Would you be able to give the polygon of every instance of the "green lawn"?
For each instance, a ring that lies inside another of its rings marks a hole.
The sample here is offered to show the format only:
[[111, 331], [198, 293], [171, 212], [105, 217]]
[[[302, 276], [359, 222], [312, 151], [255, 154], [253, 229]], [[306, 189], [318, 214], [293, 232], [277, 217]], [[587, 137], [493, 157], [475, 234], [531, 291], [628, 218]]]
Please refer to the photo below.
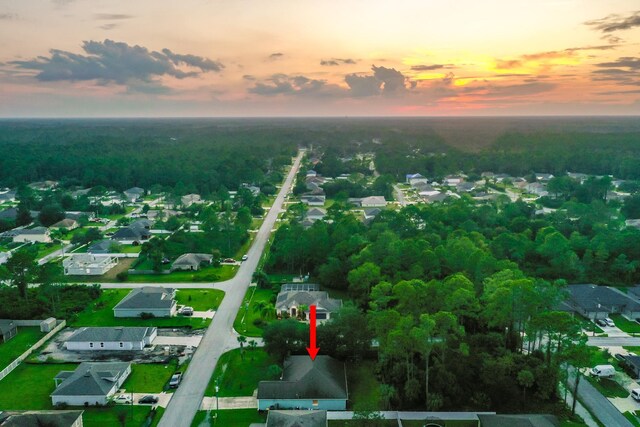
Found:
[[54, 378], [59, 372], [65, 370], [72, 371], [76, 369], [77, 364], [30, 364], [24, 363], [19, 366], [6, 377], [0, 381], [0, 410], [16, 409], [17, 410], [28, 409], [39, 410], [52, 408], [50, 394], [55, 390]]
[[[259, 289], [256, 287], [250, 287], [247, 292], [240, 310], [239, 310], [234, 323], [234, 329], [244, 335], [251, 337], [261, 337], [263, 332], [262, 328], [255, 325], [254, 320], [262, 318], [261, 313], [255, 309], [257, 308], [259, 302], [264, 301], [271, 302], [273, 297], [275, 294], [273, 290], [267, 289]], [[249, 303], [248, 309], [245, 309], [247, 303]], [[273, 313], [275, 316], [275, 307]]]
[[628, 333], [640, 333], [640, 323], [630, 320], [618, 314], [612, 314], [610, 317], [614, 322], [618, 328]]
[[176, 293], [176, 298], [179, 304], [187, 305], [192, 307], [197, 311], [206, 311], [212, 309], [214, 310], [218, 308], [224, 296], [224, 291], [212, 289], [210, 290], [196, 290], [178, 289]]
[[637, 427], [640, 427], [640, 420], [636, 414], [637, 414], [637, 412], [635, 413], [628, 411], [626, 412], [623, 413], [623, 414], [631, 423], [632, 424]]
[[377, 380], [375, 373], [375, 361], [366, 360], [355, 363], [348, 363], [347, 369], [349, 392], [349, 410], [358, 411], [364, 411], [379, 410], [381, 407], [380, 384]]
[[218, 411], [218, 418], [216, 419], [215, 424], [211, 417], [215, 415], [215, 410], [209, 413], [206, 411], [198, 411], [191, 425], [193, 427], [207, 427], [211, 426], [222, 427], [248, 427], [253, 423], [266, 423], [266, 414], [261, 414], [255, 409], [237, 409], [235, 410], [224, 410]]
[[591, 347], [590, 350], [591, 350], [590, 361], [590, 366], [609, 364], [613, 365], [619, 371], [621, 368], [619, 364], [619, 361], [608, 352], [600, 349], [596, 347]]
[[575, 316], [574, 319], [578, 321], [583, 329], [589, 332], [594, 332], [594, 330], [596, 334], [603, 333], [605, 332], [597, 325], [590, 320], [583, 318], [585, 317], [579, 316]]
[[629, 352], [635, 353], [636, 354], [640, 354], [640, 347], [636, 346], [624, 346], [626, 347], [622, 347]]
[[25, 351], [27, 350], [41, 338], [46, 334], [40, 332], [39, 327], [20, 327], [19, 325], [17, 335], [6, 343], [0, 343], [0, 370], [4, 369], [8, 365]]
[[168, 364], [132, 364], [132, 370], [131, 374], [126, 380], [122, 387], [128, 392], [141, 393], [159, 393], [163, 391], [172, 375], [177, 371], [177, 361], [173, 361]]
[[62, 248], [62, 244], [56, 243], [46, 243], [48, 244], [41, 243], [37, 243], [38, 252], [37, 253], [37, 257], [38, 259], [50, 254]]
[[[126, 414], [126, 426], [141, 426], [149, 414], [151, 410], [150, 406], [124, 405], [117, 405], [113, 407], [99, 408], [98, 407], [80, 408], [85, 411], [83, 414], [83, 425], [88, 426], [113, 427], [120, 427], [124, 425], [119, 420], [119, 413]], [[157, 425], [164, 410], [161, 407], [154, 419], [153, 425]], [[73, 407], [68, 408], [73, 410]]]
[[278, 363], [273, 359], [262, 349], [257, 348], [253, 350], [246, 350], [244, 354], [244, 360], [241, 358], [240, 349], [235, 349], [223, 354], [219, 360], [205, 393], [206, 396], [215, 396], [215, 387], [216, 379], [219, 379], [219, 391], [218, 396], [223, 397], [246, 396], [251, 396], [258, 385], [258, 381], [277, 379], [277, 376], [269, 376], [268, 371], [269, 366]]
[[69, 326], [77, 327], [80, 326], [146, 326], [169, 327], [190, 327], [194, 329], [208, 327], [212, 319], [207, 319], [179, 316], [168, 318], [154, 318], [150, 319], [128, 318], [115, 318], [113, 314], [113, 307], [130, 292], [130, 289], [109, 289], [104, 290], [100, 298], [92, 303], [84, 310], [77, 315], [77, 318], [69, 321]]
[[238, 266], [232, 265], [222, 265], [218, 267], [209, 267], [203, 268], [198, 271], [178, 271], [168, 274], [143, 274], [129, 275], [127, 281], [139, 283], [150, 282], [174, 282], [216, 282], [228, 280], [235, 276]]
[[592, 385], [606, 397], [618, 397], [625, 398], [629, 396], [629, 392], [618, 383], [612, 379], [604, 378], [597, 379], [589, 376], [587, 378]]

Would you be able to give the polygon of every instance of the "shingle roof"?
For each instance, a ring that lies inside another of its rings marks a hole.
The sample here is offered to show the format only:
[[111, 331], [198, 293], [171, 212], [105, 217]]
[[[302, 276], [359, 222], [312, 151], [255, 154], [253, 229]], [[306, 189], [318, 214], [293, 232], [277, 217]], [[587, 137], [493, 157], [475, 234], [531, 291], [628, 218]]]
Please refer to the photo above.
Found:
[[66, 342], [140, 342], [144, 340], [144, 338], [152, 335], [156, 329], [155, 327], [84, 327], [77, 330]]
[[15, 328], [16, 328], [16, 324], [13, 320], [5, 319], [0, 319], [0, 335], [4, 335], [4, 334], [9, 332]]
[[130, 227], [123, 227], [118, 230], [113, 234], [112, 239], [138, 239], [142, 238], [143, 234], [141, 230], [134, 228]]
[[207, 262], [212, 262], [213, 256], [208, 254], [198, 253], [188, 253], [180, 256], [176, 259], [172, 265], [172, 267], [183, 266], [198, 266], [202, 263]]
[[77, 420], [82, 417], [83, 410], [50, 410], [46, 411], [6, 411], [0, 412], [0, 426], [5, 427], [40, 427], [44, 426], [53, 427], [72, 427]]
[[102, 240], [92, 244], [89, 247], [87, 251], [88, 253], [97, 252], [107, 252], [111, 249], [111, 245], [115, 243], [109, 240]]
[[83, 362], [73, 372], [67, 371], [61, 371], [55, 379], [63, 379], [62, 383], [57, 387], [51, 395], [60, 396], [106, 396], [113, 387], [115, 381], [120, 378], [130, 365], [130, 362]]
[[361, 203], [362, 205], [369, 204], [385, 204], [387, 203], [384, 197], [382, 196], [368, 196], [370, 197], [365, 197], [361, 199]]
[[77, 225], [77, 221], [73, 219], [67, 218], [64, 219], [52, 225], [51, 224], [51, 228], [66, 228], [73, 227]]
[[266, 427], [327, 427], [327, 415], [326, 411], [290, 410], [271, 410], [268, 414]]
[[292, 306], [307, 305], [315, 305], [319, 308], [322, 308], [329, 312], [337, 311], [342, 305], [342, 300], [329, 298], [327, 292], [323, 291], [281, 291], [278, 295], [276, 303], [276, 309], [280, 310], [284, 310], [288, 309]]
[[134, 289], [117, 304], [113, 309], [156, 309], [171, 308], [175, 302], [172, 297], [175, 290], [171, 288], [167, 288], [156, 286], [148, 286]]
[[347, 393], [346, 372], [344, 363], [338, 361], [328, 356], [319, 356], [313, 361], [307, 355], [303, 356], [291, 356], [285, 360], [282, 381], [261, 381], [259, 384], [257, 398], [262, 399], [348, 399]]
[[606, 286], [601, 286], [590, 284], [578, 284], [566, 286], [569, 293], [569, 302], [586, 310], [595, 310], [599, 308], [604, 310], [609, 309], [613, 306], [623, 306], [629, 309], [640, 309], [640, 304], [629, 296], [619, 291]]
[[18, 234], [23, 235], [38, 235], [45, 234], [48, 230], [47, 228], [43, 227], [33, 227], [35, 228], [27, 229], [21, 229]]

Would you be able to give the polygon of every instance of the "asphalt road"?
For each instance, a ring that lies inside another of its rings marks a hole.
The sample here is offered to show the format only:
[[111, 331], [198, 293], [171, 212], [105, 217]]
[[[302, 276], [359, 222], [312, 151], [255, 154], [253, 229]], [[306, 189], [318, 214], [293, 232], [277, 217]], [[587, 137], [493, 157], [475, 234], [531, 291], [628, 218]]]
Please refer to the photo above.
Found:
[[[634, 427], [610, 401], [597, 390], [583, 377], [580, 381], [577, 394], [579, 399], [602, 424], [608, 427]], [[571, 372], [569, 376], [569, 381], [570, 389], [572, 392], [575, 383], [574, 368], [570, 368]]]
[[630, 346], [640, 346], [640, 337], [588, 337], [588, 346], [594, 346], [609, 347], [613, 346], [617, 347]]
[[[236, 315], [242, 304], [243, 300], [261, 256], [283, 204], [285, 197], [289, 191], [299, 167], [303, 152], [299, 153], [277, 197], [258, 232], [251, 247], [247, 253], [248, 257], [247, 261], [243, 262], [233, 279], [215, 284], [215, 288], [224, 290], [226, 294], [202, 340], [195, 353], [181, 384], [172, 397], [160, 422], [158, 427], [189, 427], [202, 402], [205, 391], [219, 358], [222, 354], [227, 342], [235, 337], [233, 325]], [[188, 284], [193, 288], [193, 284]]]

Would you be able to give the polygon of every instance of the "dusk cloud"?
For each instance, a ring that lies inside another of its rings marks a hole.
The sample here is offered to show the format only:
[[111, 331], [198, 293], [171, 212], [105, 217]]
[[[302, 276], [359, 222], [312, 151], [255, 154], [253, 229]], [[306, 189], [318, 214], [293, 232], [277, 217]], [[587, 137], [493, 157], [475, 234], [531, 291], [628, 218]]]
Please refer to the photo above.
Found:
[[599, 51], [612, 50], [617, 48], [617, 45], [613, 44], [609, 44], [607, 45], [594, 45], [568, 48], [563, 50], [539, 52], [530, 54], [524, 54], [515, 59], [496, 59], [496, 67], [500, 69], [509, 69], [518, 68], [524, 66], [527, 62], [534, 61], [538, 62], [543, 61], [552, 61], [555, 59], [569, 58], [576, 57], [576, 52], [585, 51]]
[[130, 19], [134, 18], [134, 15], [122, 14], [97, 13], [93, 15], [94, 19], [99, 20], [123, 20]]
[[43, 82], [60, 81], [86, 81], [95, 80], [101, 84], [115, 83], [131, 86], [144, 82], [149, 83], [162, 76], [172, 76], [179, 79], [196, 76], [203, 72], [219, 72], [224, 66], [220, 62], [193, 55], [176, 54], [166, 48], [161, 52], [151, 51], [144, 47], [136, 45], [132, 46], [122, 42], [116, 42], [108, 39], [103, 42], [93, 41], [84, 41], [82, 48], [86, 54], [78, 54], [61, 50], [52, 49], [49, 56], [42, 56], [29, 60], [12, 61], [11, 64], [21, 69], [37, 71], [35, 78]]
[[411, 81], [400, 72], [393, 68], [389, 68], [382, 66], [378, 67], [374, 65], [372, 67], [373, 75], [367, 76], [363, 76], [355, 74], [350, 74], [345, 77], [345, 81], [349, 87], [354, 97], [361, 97], [379, 95], [390, 95], [402, 93], [407, 90], [406, 82], [411, 88], [415, 87], [415, 82]]
[[415, 65], [411, 67], [412, 72], [413, 71], [431, 71], [441, 69], [449, 69], [454, 67], [453, 64], [431, 64], [429, 65], [423, 64], [421, 65]]
[[320, 65], [323, 66], [338, 66], [342, 64], [356, 64], [356, 60], [349, 58], [330, 58], [332, 59], [325, 60], [321, 60]]
[[256, 82], [254, 86], [248, 89], [249, 93], [266, 96], [289, 95], [300, 96], [304, 95], [321, 96], [340, 95], [341, 90], [337, 86], [328, 84], [325, 80], [312, 79], [301, 75], [291, 76], [284, 74], [274, 74], [269, 78], [261, 82]]
[[284, 55], [284, 53], [278, 52], [274, 53], [273, 53], [267, 58], [270, 60], [276, 60], [281, 59]]
[[592, 79], [596, 81], [612, 81], [626, 85], [640, 85], [640, 58], [636, 57], [621, 57], [616, 60], [596, 64], [597, 69], [592, 72]]
[[628, 16], [623, 16], [616, 14], [608, 15], [607, 17], [595, 20], [585, 22], [585, 25], [589, 26], [595, 30], [605, 33], [609, 33], [620, 30], [627, 30], [636, 27], [640, 27], [640, 11], [636, 11]]

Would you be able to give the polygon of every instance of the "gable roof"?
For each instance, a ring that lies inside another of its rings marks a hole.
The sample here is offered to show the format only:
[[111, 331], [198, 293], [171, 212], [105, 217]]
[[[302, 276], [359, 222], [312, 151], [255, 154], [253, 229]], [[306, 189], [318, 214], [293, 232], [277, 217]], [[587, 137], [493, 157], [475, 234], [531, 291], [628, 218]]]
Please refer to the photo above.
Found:
[[83, 362], [73, 372], [69, 371], [62, 371], [54, 378], [63, 380], [60, 384], [53, 392], [50, 396], [107, 396], [114, 384], [124, 373], [130, 366], [130, 362]]
[[122, 227], [115, 232], [111, 237], [113, 239], [142, 239], [143, 234], [140, 230], [130, 227]]
[[55, 427], [73, 427], [77, 421], [82, 418], [83, 410], [47, 410], [45, 411], [4, 411], [0, 412], [0, 426], [5, 427], [40, 427], [44, 426]]
[[612, 307], [625, 307], [628, 309], [640, 309], [640, 303], [632, 298], [633, 294], [630, 296], [607, 286], [600, 286], [592, 284], [577, 284], [573, 285], [568, 285], [569, 297], [567, 302], [571, 305], [577, 306], [587, 311], [591, 311], [600, 309], [604, 311], [608, 310]]
[[369, 196], [361, 199], [360, 203], [362, 204], [360, 205], [371, 204], [385, 204], [387, 203], [384, 197], [382, 196]]
[[78, 225], [77, 221], [74, 219], [68, 218], [66, 218], [50, 226], [52, 228], [65, 228], [74, 227]]
[[307, 217], [312, 216], [324, 217], [326, 215], [326, 211], [323, 209], [314, 207], [314, 208], [309, 209], [306, 214]]
[[48, 229], [44, 227], [33, 227], [35, 228], [28, 229], [24, 229], [18, 230], [18, 234], [21, 235], [42, 235], [48, 233]]
[[313, 362], [307, 354], [303, 356], [290, 356], [285, 361], [281, 381], [260, 381], [258, 388], [257, 399], [348, 399], [345, 364], [328, 356], [320, 355]]
[[129, 194], [133, 195], [137, 194], [140, 195], [144, 194], [145, 190], [143, 188], [137, 187], [133, 187], [124, 191], [125, 194]]
[[79, 329], [70, 337], [65, 341], [70, 342], [139, 342], [143, 341], [145, 337], [151, 336], [157, 329], [154, 327], [84, 327]]
[[102, 240], [92, 243], [87, 250], [88, 253], [97, 252], [109, 252], [112, 244], [114, 244], [115, 243], [109, 240]]
[[158, 286], [148, 286], [134, 289], [117, 304], [114, 308], [114, 310], [121, 309], [156, 309], [171, 308], [175, 303], [173, 296], [175, 289], [171, 288], [166, 288]]
[[329, 298], [328, 293], [324, 291], [290, 290], [292, 291], [282, 291], [278, 294], [276, 304], [276, 309], [281, 310], [286, 310], [293, 306], [308, 305], [306, 306], [314, 305], [327, 311], [332, 312], [338, 310], [342, 305], [342, 300]]
[[181, 255], [173, 262], [172, 267], [181, 266], [198, 266], [202, 263], [207, 262], [211, 263], [213, 256], [209, 254], [199, 253], [187, 253]]
[[267, 419], [266, 427], [327, 427], [327, 412], [322, 410], [320, 411], [316, 410], [312, 411], [304, 410], [270, 410]]

